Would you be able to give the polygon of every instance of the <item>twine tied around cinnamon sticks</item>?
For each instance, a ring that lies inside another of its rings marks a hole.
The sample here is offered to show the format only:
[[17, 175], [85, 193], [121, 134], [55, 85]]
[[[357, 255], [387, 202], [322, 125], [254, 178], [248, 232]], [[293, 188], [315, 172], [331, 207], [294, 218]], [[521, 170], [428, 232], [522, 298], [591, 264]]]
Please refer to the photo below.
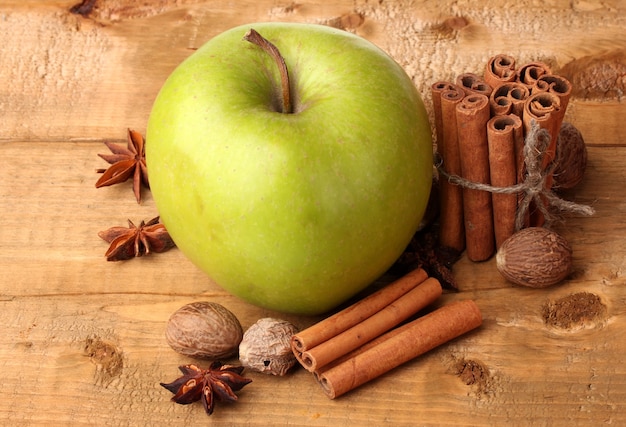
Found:
[[[431, 86], [435, 123], [437, 150], [446, 167], [439, 165], [440, 172], [462, 178], [439, 179], [440, 210], [439, 245], [460, 252], [465, 251], [469, 260], [478, 262], [488, 260], [500, 246], [520, 228], [548, 226], [557, 219], [556, 210], [592, 214], [594, 210], [564, 201], [552, 194], [556, 170], [565, 165], [554, 163], [560, 139], [565, 148], [562, 153], [569, 149], [566, 140], [561, 140], [561, 130], [572, 89], [571, 83], [563, 77], [554, 74], [545, 63], [533, 62], [517, 67], [513, 57], [501, 54], [489, 59], [483, 76], [467, 73], [459, 75], [455, 83], [448, 81], [438, 81]], [[544, 132], [529, 137], [528, 155], [524, 155], [525, 139], [531, 131], [531, 124], [533, 120], [550, 135], [549, 143], [541, 147], [546, 138]], [[541, 158], [541, 169], [533, 169], [538, 163], [533, 158]], [[525, 163], [525, 158], [531, 166], [529, 170]]]
[[523, 194], [518, 207], [515, 220], [515, 228], [517, 232], [524, 227], [526, 217], [533, 202], [542, 214], [548, 227], [560, 218], [555, 212], [567, 212], [580, 215], [591, 216], [596, 212], [592, 207], [568, 201], [559, 197], [546, 185], [546, 181], [551, 175], [555, 165], [553, 164], [547, 169], [542, 169], [543, 155], [551, 139], [550, 133], [541, 127], [534, 118], [531, 122], [531, 127], [525, 138], [523, 153], [524, 164], [526, 173], [523, 182], [505, 187], [500, 187], [471, 181], [446, 171], [441, 156], [437, 153], [435, 157], [437, 171], [452, 184], [465, 188], [500, 194]]

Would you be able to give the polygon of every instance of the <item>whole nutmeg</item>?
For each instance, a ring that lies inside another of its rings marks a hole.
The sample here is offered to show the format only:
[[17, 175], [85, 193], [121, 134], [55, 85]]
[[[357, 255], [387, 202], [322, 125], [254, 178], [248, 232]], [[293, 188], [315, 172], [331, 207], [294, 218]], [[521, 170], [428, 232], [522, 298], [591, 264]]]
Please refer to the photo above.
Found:
[[273, 318], [261, 318], [246, 331], [239, 346], [239, 357], [242, 365], [259, 372], [281, 376], [286, 374], [290, 368], [295, 365], [296, 359], [291, 349], [291, 337], [299, 331], [294, 325], [287, 321]]
[[233, 313], [220, 304], [212, 302], [194, 302], [184, 305], [172, 314], [168, 321], [165, 334], [168, 344], [177, 352], [187, 356], [199, 358], [212, 359], [226, 358], [235, 354], [242, 339], [243, 330], [239, 321]]
[[572, 250], [569, 244], [562, 236], [555, 232], [541, 227], [530, 227], [519, 231], [503, 242], [496, 255], [496, 265], [499, 272], [507, 279], [516, 284], [536, 288], [543, 288], [556, 284], [566, 278], [572, 270]]
[[585, 143], [581, 133], [575, 126], [568, 122], [564, 122], [561, 127], [557, 141], [555, 168], [553, 174], [554, 183], [553, 187], [557, 189], [569, 189], [574, 187], [582, 181], [585, 171], [587, 163], [587, 151]]

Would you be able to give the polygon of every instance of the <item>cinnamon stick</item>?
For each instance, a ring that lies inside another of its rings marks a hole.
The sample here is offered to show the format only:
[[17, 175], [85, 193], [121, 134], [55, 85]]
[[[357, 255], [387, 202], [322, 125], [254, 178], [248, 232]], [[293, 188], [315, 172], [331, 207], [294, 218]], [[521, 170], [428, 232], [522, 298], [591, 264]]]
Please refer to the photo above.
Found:
[[387, 334], [375, 345], [326, 370], [320, 371], [314, 376], [328, 397], [333, 399], [430, 350], [476, 328], [482, 324], [482, 316], [478, 307], [472, 300], [450, 303], [438, 309], [403, 326], [399, 332], [392, 331]]
[[343, 363], [357, 355], [365, 352], [377, 346], [390, 338], [399, 334], [408, 329], [413, 325], [409, 322], [401, 325], [387, 332], [357, 348], [341, 356], [313, 372], [314, 375], [318, 381], [321, 374]]
[[462, 87], [467, 95], [477, 94], [481, 94], [487, 97], [491, 94], [492, 88], [483, 78], [473, 73], [464, 73], [457, 76], [456, 83], [457, 85]]
[[[503, 116], [496, 116], [490, 119], [487, 125], [487, 132], [489, 152], [489, 161], [491, 185], [497, 187], [508, 187], [517, 184], [518, 157], [517, 152], [523, 144], [523, 129], [522, 120], [514, 114]], [[493, 192], [492, 196], [493, 214], [496, 249], [498, 249], [504, 241], [514, 234], [517, 208], [518, 195]]]
[[[559, 101], [559, 105], [553, 113], [554, 117], [551, 118], [553, 122], [547, 127], [551, 136], [551, 144], [549, 148], [549, 158], [545, 158], [542, 165], [544, 169], [551, 164], [556, 155], [556, 149], [558, 138], [572, 91], [572, 85], [566, 78], [559, 76], [548, 74], [544, 74], [535, 83], [532, 92], [534, 94], [542, 92], [547, 92], [556, 96]], [[550, 176], [547, 183], [551, 186], [553, 181], [552, 176]]]
[[[526, 100], [523, 117], [523, 123], [525, 132], [529, 132], [532, 121], [536, 121], [542, 129], [546, 129], [550, 135], [550, 142], [543, 152], [541, 168], [546, 171], [555, 158], [558, 136], [564, 115], [560, 105], [560, 101], [558, 96], [550, 92], [539, 92], [532, 95]], [[540, 226], [544, 223], [544, 218], [540, 211], [535, 210], [530, 212], [530, 225], [535, 226]], [[545, 181], [546, 188], [551, 188], [553, 181], [553, 176], [547, 175]]]
[[365, 298], [306, 329], [294, 335], [291, 342], [293, 352], [298, 356], [303, 352], [316, 346], [343, 332], [348, 329], [368, 318], [417, 286], [429, 277], [423, 269], [418, 268]]
[[507, 82], [511, 82], [516, 79], [515, 59], [511, 56], [503, 54], [499, 54], [490, 58], [487, 63], [485, 68], [484, 77], [485, 82], [493, 88], [495, 88], [500, 85]]
[[296, 355], [303, 367], [312, 372], [317, 370], [331, 362], [357, 348], [388, 331], [436, 300], [442, 294], [442, 288], [437, 279], [429, 278], [381, 310], [349, 329], [310, 349]]
[[526, 85], [530, 88], [534, 86], [536, 81], [544, 74], [552, 74], [549, 66], [542, 62], [530, 62], [520, 67], [517, 71], [516, 77], [516, 81], [520, 82]]
[[[439, 181], [440, 189], [440, 213], [439, 242], [440, 246], [452, 249], [460, 253], [465, 249], [465, 234], [463, 220], [463, 191], [461, 187], [453, 184], [442, 177]], [[460, 176], [461, 172], [461, 167], [456, 116], [456, 105], [466, 96], [463, 88], [454, 84], [452, 87], [441, 92], [440, 98], [443, 129], [442, 141], [438, 144], [438, 150], [441, 156], [444, 170], [449, 174]]]
[[518, 82], [508, 82], [495, 87], [490, 96], [490, 107], [492, 116], [499, 115], [515, 114], [521, 118], [523, 116], [523, 112], [525, 100], [530, 96], [530, 89], [525, 85]]
[[454, 84], [446, 81], [439, 81], [431, 85], [431, 93], [432, 97], [433, 107], [435, 122], [436, 140], [438, 145], [442, 144], [444, 128], [444, 124], [442, 111], [441, 100], [441, 94], [445, 91], [449, 90], [454, 89]]
[[572, 84], [565, 78], [560, 76], [549, 74], [544, 74], [536, 80], [532, 90], [533, 94], [540, 92], [551, 92], [559, 98], [560, 106], [563, 116], [567, 107], [572, 90]]
[[543, 158], [542, 167], [545, 168], [554, 160], [556, 152], [556, 147], [558, 136], [564, 115], [561, 106], [559, 97], [551, 92], [539, 92], [530, 96], [525, 103], [523, 118], [524, 128], [526, 132], [530, 129], [531, 121], [534, 120], [538, 122], [540, 128], [545, 129], [549, 132], [551, 138], [550, 145], [547, 147]]
[[[456, 106], [456, 115], [461, 163], [461, 174], [463, 178], [475, 183], [490, 184], [489, 157], [487, 135], [487, 123], [490, 118], [490, 109], [488, 99], [485, 95], [475, 94], [466, 97]], [[466, 187], [463, 190], [463, 208], [466, 242], [466, 252], [469, 259], [473, 261], [483, 261], [491, 257], [495, 249], [491, 193], [477, 189]]]

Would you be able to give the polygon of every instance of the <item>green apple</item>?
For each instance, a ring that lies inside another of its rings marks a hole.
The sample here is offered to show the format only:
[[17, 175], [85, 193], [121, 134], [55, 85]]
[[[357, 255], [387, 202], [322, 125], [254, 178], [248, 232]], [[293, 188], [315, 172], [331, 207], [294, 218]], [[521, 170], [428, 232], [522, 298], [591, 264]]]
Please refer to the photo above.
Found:
[[[213, 38], [176, 68], [157, 95], [147, 126], [146, 151], [151, 189], [162, 220], [180, 250], [218, 285], [248, 302], [277, 311], [305, 314], [319, 314], [334, 308], [375, 281], [397, 260], [418, 228], [429, 197], [432, 174], [432, 138], [427, 114], [415, 86], [400, 66], [373, 43], [350, 33], [319, 25], [283, 23], [259, 23], [233, 28]], [[252, 27], [279, 50], [289, 75], [287, 80], [280, 74], [280, 61], [258, 45], [243, 39]], [[284, 111], [284, 93], [292, 101], [288, 111]]]

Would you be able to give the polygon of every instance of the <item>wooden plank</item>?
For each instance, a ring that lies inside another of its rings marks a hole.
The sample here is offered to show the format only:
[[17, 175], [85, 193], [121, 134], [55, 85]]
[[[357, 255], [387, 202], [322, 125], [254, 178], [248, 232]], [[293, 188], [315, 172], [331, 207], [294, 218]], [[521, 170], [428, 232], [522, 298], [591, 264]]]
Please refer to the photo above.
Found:
[[[159, 383], [176, 378], [178, 365], [191, 361], [170, 350], [163, 336], [166, 319], [179, 305], [196, 300], [215, 300], [232, 310], [246, 327], [265, 315], [285, 318], [304, 328], [319, 319], [276, 313], [246, 304], [216, 286], [177, 250], [122, 263], [107, 263], [103, 256], [107, 246], [96, 233], [111, 226], [154, 217], [158, 212], [148, 191], [138, 206], [129, 185], [95, 189], [96, 169], [106, 165], [96, 154], [106, 152], [103, 140], [125, 141], [127, 126], [143, 132], [153, 97], [170, 71], [208, 38], [231, 26], [261, 20], [311, 22], [339, 26], [367, 37], [392, 54], [413, 78], [429, 107], [429, 83], [467, 71], [479, 71], [491, 54], [507, 51], [522, 61], [542, 58], [559, 70], [573, 63], [581, 73], [593, 71], [591, 59], [605, 58], [606, 69], [618, 76], [623, 62], [617, 54], [626, 48], [626, 6], [619, 0], [597, 2], [550, 0], [540, 3], [486, 0], [460, 5], [455, 1], [323, 2], [293, 3], [262, 0], [238, 2], [188, 0], [100, 1], [87, 18], [67, 12], [79, 1], [0, 0], [0, 117], [0, 325], [0, 364], [3, 368], [3, 398], [0, 402], [0, 419], [19, 425], [163, 425], [206, 421], [201, 405], [176, 406]], [[334, 401], [328, 400], [308, 373], [301, 369], [281, 379], [249, 372], [254, 382], [241, 392], [238, 404], [220, 406], [209, 420], [212, 424], [305, 425], [589, 425], [626, 423], [626, 369], [623, 363], [626, 324], [624, 278], [626, 221], [623, 188], [626, 151], [622, 118], [625, 112], [619, 78], [605, 95], [589, 90], [573, 98], [567, 117], [582, 130], [590, 147], [586, 181], [563, 197], [595, 207], [593, 218], [568, 218], [557, 228], [574, 246], [575, 271], [565, 284], [542, 290], [514, 287], [497, 274], [494, 260], [475, 264], [464, 258], [454, 266], [461, 292], [445, 294], [439, 304], [467, 298], [475, 299], [486, 319], [482, 328], [439, 348]], [[547, 309], [568, 301], [572, 304], [585, 292], [598, 299], [582, 307], [587, 317], [564, 328], [549, 324]]]
[[[123, 220], [128, 212], [140, 217], [153, 207], [150, 198], [138, 207], [129, 187], [93, 189], [99, 148], [90, 143], [73, 143], [70, 150], [59, 150], [59, 143], [9, 142], [0, 146], [8, 168], [2, 169], [0, 199], [3, 282], [0, 321], [7, 325], [0, 347], [0, 358], [6, 371], [5, 388], [15, 391], [0, 403], [0, 412], [17, 421], [78, 424], [89, 417], [90, 422], [139, 422], [149, 416], [152, 423], [170, 422], [173, 417], [204, 417], [199, 407], [175, 407], [157, 383], [176, 377], [176, 366], [188, 360], [172, 352], [163, 339], [164, 322], [179, 305], [202, 298], [220, 302], [235, 312], [246, 327], [263, 315], [285, 316], [245, 304], [213, 285], [177, 251], [118, 264], [106, 263], [102, 256], [107, 245], [96, 237], [98, 229]], [[331, 425], [348, 417], [355, 423], [407, 422], [418, 413], [425, 424], [436, 423], [444, 413], [451, 423], [463, 424], [467, 414], [501, 423], [529, 410], [536, 422], [546, 422], [553, 416], [552, 405], [572, 408], [566, 419], [572, 422], [608, 418], [622, 421], [626, 389], [626, 371], [620, 361], [624, 340], [623, 280], [626, 225], [623, 221], [624, 206], [620, 180], [610, 180], [613, 176], [624, 177], [625, 148], [590, 148], [590, 172], [582, 187], [567, 194], [570, 199], [595, 205], [597, 218], [569, 218], [562, 232], [574, 246], [576, 269], [573, 280], [554, 289], [536, 290], [513, 287], [495, 273], [494, 260], [476, 265], [464, 259], [455, 267], [462, 292], [445, 296], [442, 302], [465, 298], [475, 298], [486, 318], [482, 329], [432, 352], [337, 401], [329, 402], [310, 376], [301, 370], [281, 380], [251, 373], [255, 384], [244, 392], [238, 405], [221, 408], [213, 420], [229, 421], [253, 414], [271, 424], [296, 415], [298, 423]], [[545, 326], [541, 313], [546, 302], [583, 291], [595, 293], [607, 307], [606, 316], [584, 329], [560, 330]], [[112, 379], [84, 354], [85, 344], [90, 337], [114, 344], [123, 356], [123, 370]], [[30, 405], [56, 395], [54, 409], [39, 415]], [[469, 365], [480, 373], [474, 383], [458, 374], [460, 367]], [[302, 328], [315, 319], [286, 316]], [[72, 171], [64, 176], [50, 176], [50, 171]], [[42, 224], [25, 234], [24, 224]], [[22, 185], [26, 177], [32, 185]]]
[[[5, 41], [0, 57], [3, 64], [0, 80], [12, 83], [0, 87], [1, 108], [4, 124], [0, 131], [0, 139], [35, 140], [63, 140], [121, 138], [126, 127], [144, 129], [153, 99], [167, 76], [180, 62], [211, 37], [232, 26], [263, 20], [309, 22], [342, 26], [373, 41], [393, 56], [413, 79], [428, 105], [430, 100], [429, 87], [434, 81], [453, 78], [463, 72], [481, 72], [490, 55], [503, 52], [513, 55], [520, 63], [542, 59], [558, 70], [577, 58], [626, 48], [623, 30], [626, 21], [623, 4], [617, 0], [592, 8], [583, 2], [576, 2], [572, 9], [567, 1], [555, 0], [538, 7], [512, 1], [505, 5], [489, 0], [461, 10], [451, 2], [440, 3], [395, 1], [376, 4], [343, 1], [320, 5], [306, 3], [240, 2], [236, 9], [221, 1], [190, 2], [152, 1], [129, 5], [127, 0], [109, 1], [86, 18], [68, 12], [74, 1], [47, 1], [41, 2], [0, 2], [0, 12], [4, 17], [0, 31], [0, 39]], [[624, 114], [621, 103], [614, 115]], [[614, 128], [620, 137], [624, 136], [622, 129]], [[362, 16], [362, 21], [345, 17]]]

